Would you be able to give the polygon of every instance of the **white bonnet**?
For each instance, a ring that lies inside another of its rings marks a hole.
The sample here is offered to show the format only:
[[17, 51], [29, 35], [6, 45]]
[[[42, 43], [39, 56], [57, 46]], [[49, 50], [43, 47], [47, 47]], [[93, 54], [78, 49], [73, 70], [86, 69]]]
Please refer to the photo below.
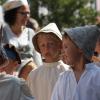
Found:
[[8, 0], [7, 2], [3, 4], [3, 7], [4, 11], [8, 11], [15, 8], [19, 7], [23, 5], [28, 5], [28, 4], [27, 0]]

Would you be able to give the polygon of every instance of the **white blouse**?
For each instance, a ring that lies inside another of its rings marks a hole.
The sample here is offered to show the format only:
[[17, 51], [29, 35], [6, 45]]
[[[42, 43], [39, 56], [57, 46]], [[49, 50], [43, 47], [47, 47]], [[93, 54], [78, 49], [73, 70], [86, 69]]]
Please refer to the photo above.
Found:
[[77, 84], [76, 80], [73, 70], [71, 69], [63, 73], [59, 78], [57, 82], [53, 91], [52, 98], [51, 100], [100, 100], [100, 68], [94, 64], [92, 63], [88, 64], [86, 64], [86, 68], [84, 72], [80, 78], [79, 82]]
[[37, 100], [51, 100], [51, 96], [53, 88], [58, 78], [60, 73], [68, 69], [68, 65], [67, 67], [62, 61], [57, 61], [59, 62], [47, 63], [42, 63], [44, 64], [40, 67], [39, 67], [35, 70], [34, 70], [30, 73], [27, 82], [28, 80], [28, 85], [32, 93], [32, 94], [36, 99]]

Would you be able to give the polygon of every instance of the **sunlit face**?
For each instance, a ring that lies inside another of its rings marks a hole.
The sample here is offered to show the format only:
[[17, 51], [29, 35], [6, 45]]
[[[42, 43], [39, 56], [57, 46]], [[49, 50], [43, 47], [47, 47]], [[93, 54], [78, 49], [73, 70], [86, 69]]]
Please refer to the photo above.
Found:
[[40, 34], [38, 35], [38, 39], [37, 40], [38, 44], [41, 54], [45, 59], [46, 62], [54, 62], [59, 60], [59, 58], [61, 51], [61, 42], [56, 38], [55, 40], [55, 37], [51, 35], [53, 33], [49, 34], [43, 33], [45, 34]]
[[18, 25], [25, 26], [26, 25], [28, 20], [30, 16], [30, 11], [29, 6], [24, 6], [20, 7], [21, 8], [17, 11], [17, 15], [16, 22]]
[[64, 62], [69, 65], [75, 65], [79, 60], [81, 56], [81, 54], [79, 50], [73, 42], [67, 37], [65, 37], [67, 38], [63, 37], [63, 44], [62, 42], [63, 48], [63, 57], [62, 57]]

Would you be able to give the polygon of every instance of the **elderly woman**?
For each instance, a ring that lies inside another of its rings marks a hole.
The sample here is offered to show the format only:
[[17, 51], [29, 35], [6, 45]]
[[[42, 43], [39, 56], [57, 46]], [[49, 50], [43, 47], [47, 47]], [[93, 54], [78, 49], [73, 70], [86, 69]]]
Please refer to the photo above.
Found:
[[21, 64], [21, 60], [19, 54], [14, 46], [10, 44], [6, 44], [5, 46], [4, 44], [4, 49], [8, 58], [9, 64], [8, 62], [7, 66], [2, 68], [2, 71], [6, 72], [8, 74], [14, 75], [16, 71], [17, 67], [19, 67], [19, 64]]
[[35, 50], [32, 44], [32, 38], [34, 34], [35, 36], [35, 32], [31, 29], [26, 27], [27, 22], [30, 16], [30, 11], [29, 6], [27, 0], [11, 0], [7, 1], [3, 6], [4, 12], [4, 20], [6, 23], [4, 26], [4, 36], [3, 41], [4, 43], [8, 43], [14, 45], [17, 49], [19, 51], [22, 62], [21, 66], [23, 66], [29, 63], [30, 63], [30, 61], [34, 63], [33, 65], [32, 63], [32, 66], [36, 64], [36, 65], [40, 65], [42, 61], [41, 62], [41, 57]]

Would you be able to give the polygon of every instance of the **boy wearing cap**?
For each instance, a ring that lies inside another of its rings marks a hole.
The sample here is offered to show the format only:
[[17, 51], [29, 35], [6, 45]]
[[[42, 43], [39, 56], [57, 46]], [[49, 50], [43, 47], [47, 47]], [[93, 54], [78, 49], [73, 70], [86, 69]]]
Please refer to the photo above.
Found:
[[5, 46], [4, 44], [4, 47], [6, 54], [8, 58], [8, 62], [9, 62], [6, 67], [2, 68], [2, 71], [4, 71], [8, 74], [12, 74], [13, 75], [19, 65], [20, 63], [21, 65], [21, 60], [18, 52], [14, 46], [10, 44], [6, 44]]
[[56, 84], [52, 95], [52, 99], [50, 100], [100, 100], [100, 68], [93, 63], [91, 63], [91, 59], [94, 52], [97, 39], [100, 35], [100, 31], [99, 31], [97, 26], [93, 25], [89, 26], [79, 27], [67, 29], [64, 31], [63, 38], [63, 54], [65, 59], [64, 62], [69, 65], [70, 65], [70, 70], [64, 72], [59, 78]]
[[43, 58], [43, 65], [42, 65], [36, 69], [30, 72], [28, 79], [27, 78], [29, 88], [30, 88], [32, 94], [36, 99], [37, 100], [51, 100], [51, 96], [53, 88], [57, 80], [60, 73], [66, 70], [68, 66], [64, 66], [66, 65], [60, 60], [60, 56], [62, 47], [62, 36], [60, 32], [55, 23], [51, 23], [49, 24], [40, 30], [33, 38], [33, 43], [35, 47], [36, 50], [40, 53]]

